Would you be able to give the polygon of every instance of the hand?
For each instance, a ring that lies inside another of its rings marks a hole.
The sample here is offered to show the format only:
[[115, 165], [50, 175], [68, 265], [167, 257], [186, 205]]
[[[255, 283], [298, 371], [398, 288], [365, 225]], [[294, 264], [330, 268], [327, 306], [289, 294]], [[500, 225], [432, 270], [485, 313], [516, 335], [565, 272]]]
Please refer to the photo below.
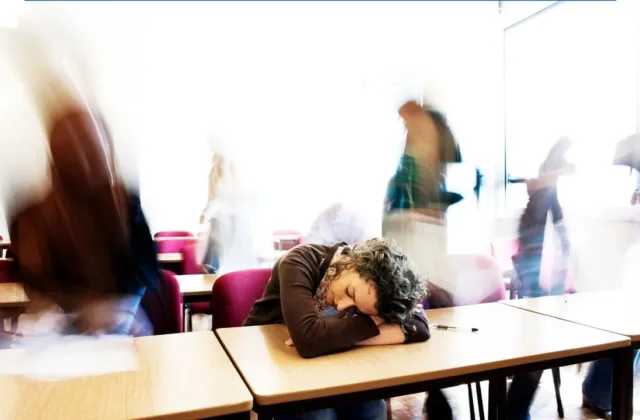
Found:
[[113, 328], [124, 323], [131, 318], [133, 314], [120, 310], [115, 299], [100, 299], [94, 300], [87, 303], [80, 308], [76, 321], [76, 327], [80, 333], [97, 334], [110, 332]]
[[289, 338], [289, 339], [285, 341], [285, 345], [293, 347], [294, 345], [294, 344], [291, 338]]

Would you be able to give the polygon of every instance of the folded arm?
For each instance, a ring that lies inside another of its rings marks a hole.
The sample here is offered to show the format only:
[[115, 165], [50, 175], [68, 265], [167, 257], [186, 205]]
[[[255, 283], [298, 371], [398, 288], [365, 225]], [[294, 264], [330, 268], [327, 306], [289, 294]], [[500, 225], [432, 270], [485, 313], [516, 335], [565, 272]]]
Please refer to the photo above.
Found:
[[348, 349], [367, 339], [378, 335], [379, 331], [374, 321], [367, 315], [357, 314], [344, 318], [332, 319], [325, 319], [315, 306], [313, 295], [313, 281], [306, 265], [301, 259], [305, 259], [301, 250], [293, 250], [277, 266], [278, 274], [280, 278], [280, 289], [282, 310], [285, 323], [289, 330], [291, 339], [297, 350], [302, 357], [309, 358]]
[[430, 339], [430, 333], [428, 323], [421, 305], [415, 311], [412, 322], [404, 328], [396, 324], [382, 324], [378, 325], [380, 334], [360, 342], [359, 345], [382, 345], [399, 344], [413, 342], [422, 342]]

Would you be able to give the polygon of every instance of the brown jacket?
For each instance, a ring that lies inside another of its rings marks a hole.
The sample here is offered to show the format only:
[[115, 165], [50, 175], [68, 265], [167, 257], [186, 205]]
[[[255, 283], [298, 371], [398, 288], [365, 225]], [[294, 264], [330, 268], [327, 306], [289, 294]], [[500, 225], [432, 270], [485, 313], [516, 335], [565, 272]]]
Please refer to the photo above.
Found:
[[[298, 352], [302, 357], [309, 358], [348, 349], [360, 342], [379, 334], [378, 328], [369, 316], [361, 314], [355, 314], [339, 318], [325, 318], [318, 312], [313, 297], [338, 247], [345, 244], [340, 243], [330, 246], [310, 244], [298, 246], [290, 251], [275, 264], [271, 278], [261, 299], [256, 302], [244, 325], [246, 326], [282, 323], [286, 324]], [[427, 320], [423, 310], [415, 314], [414, 324], [408, 328], [407, 342], [426, 341], [430, 336]]]

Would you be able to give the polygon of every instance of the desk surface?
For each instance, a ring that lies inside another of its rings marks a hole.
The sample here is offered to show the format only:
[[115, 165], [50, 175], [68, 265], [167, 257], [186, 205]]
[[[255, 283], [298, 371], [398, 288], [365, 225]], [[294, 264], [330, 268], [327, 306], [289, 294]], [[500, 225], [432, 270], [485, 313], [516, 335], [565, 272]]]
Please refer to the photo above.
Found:
[[[246, 412], [252, 408], [252, 397], [213, 333], [202, 332], [139, 338], [134, 340], [138, 353], [139, 370], [131, 372], [116, 373], [56, 382], [35, 382], [19, 376], [0, 375], [0, 394], [2, 398], [1, 420], [28, 420], [42, 418], [54, 420], [157, 418], [186, 420]], [[22, 350], [0, 350], [0, 363], [11, 363], [21, 356]]]
[[176, 278], [180, 286], [180, 290], [183, 296], [211, 295], [213, 285], [218, 276], [214, 274], [208, 274], [204, 275], [177, 275]]
[[21, 284], [17, 283], [0, 283], [0, 308], [9, 308], [22, 307], [26, 305], [29, 300]]
[[258, 402], [262, 406], [344, 394], [461, 375], [584, 354], [627, 346], [631, 343], [628, 338], [576, 324], [520, 310], [496, 303], [426, 311], [430, 322], [448, 325], [480, 328], [476, 333], [433, 330], [430, 341], [413, 344], [356, 348], [346, 352], [305, 360], [298, 355], [295, 348], [283, 344], [289, 337], [286, 327], [279, 325], [225, 329], [217, 329], [218, 336], [232, 358]]
[[640, 341], [640, 297], [636, 294], [619, 291], [601, 291], [535, 298], [502, 301], [503, 304], [560, 319], [627, 336], [634, 342]]
[[183, 261], [183, 254], [181, 253], [159, 253], [158, 256], [158, 261], [161, 263], [178, 263]]

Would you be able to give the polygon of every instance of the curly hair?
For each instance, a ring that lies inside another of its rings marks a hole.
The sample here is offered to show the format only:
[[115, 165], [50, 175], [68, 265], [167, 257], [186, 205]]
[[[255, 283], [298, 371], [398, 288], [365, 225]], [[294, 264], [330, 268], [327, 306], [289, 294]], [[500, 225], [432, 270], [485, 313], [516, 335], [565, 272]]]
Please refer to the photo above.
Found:
[[344, 248], [342, 256], [332, 265], [335, 270], [331, 275], [332, 279], [339, 277], [341, 272], [352, 268], [363, 278], [374, 283], [377, 290], [377, 313], [385, 322], [401, 325], [404, 329], [410, 324], [414, 310], [428, 295], [426, 279], [420, 276], [406, 255], [392, 239], [380, 239], [374, 238], [353, 246]]

